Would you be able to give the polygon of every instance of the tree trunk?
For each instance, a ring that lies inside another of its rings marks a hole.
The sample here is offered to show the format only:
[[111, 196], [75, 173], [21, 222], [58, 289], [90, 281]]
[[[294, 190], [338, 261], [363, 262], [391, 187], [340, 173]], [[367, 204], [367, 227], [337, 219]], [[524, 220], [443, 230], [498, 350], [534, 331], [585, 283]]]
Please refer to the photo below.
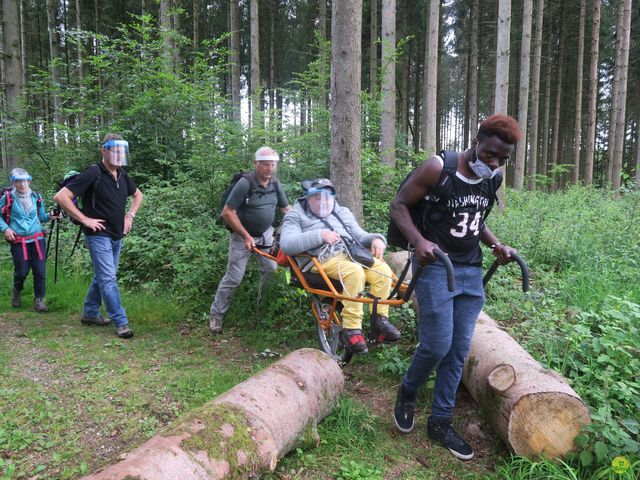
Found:
[[[549, 163], [552, 167], [558, 164], [558, 154], [560, 138], [560, 123], [561, 109], [562, 87], [564, 64], [564, 58], [565, 38], [563, 30], [563, 23], [561, 20], [559, 34], [560, 38], [559, 47], [559, 60], [557, 66], [556, 95], [555, 100], [555, 107], [553, 121], [551, 148]], [[554, 176], [551, 180], [551, 190], [555, 191], [557, 182], [556, 173], [552, 172]], [[564, 20], [564, 8], [562, 16]]]
[[544, 17], [543, 13], [544, 5], [544, 0], [537, 0], [536, 5], [534, 50], [532, 76], [531, 80], [532, 84], [531, 91], [531, 109], [530, 142], [530, 151], [528, 164], [528, 190], [535, 190], [535, 176], [537, 172], [537, 166], [539, 122], [540, 79], [541, 61], [543, 22]]
[[[409, 56], [407, 51], [403, 52], [401, 61], [397, 64], [398, 88], [398, 104], [399, 112], [398, 114], [400, 126], [400, 134], [404, 145], [407, 145], [408, 135], [409, 96]], [[400, 3], [401, 18], [400, 25], [399, 37], [404, 38], [407, 34], [407, 4], [406, 0]]]
[[618, 5], [618, 9], [616, 25], [616, 41], [614, 67], [614, 71], [611, 89], [610, 104], [610, 119], [608, 139], [607, 154], [608, 161], [606, 173], [606, 184], [610, 186], [612, 178], [612, 169], [614, 161], [614, 154], [616, 146], [616, 130], [618, 126], [617, 121], [617, 113], [616, 108], [619, 103], [618, 99], [619, 85], [620, 77], [618, 73], [618, 68], [620, 64], [621, 48], [622, 48], [621, 35], [622, 26], [624, 21], [623, 15], [624, 11], [624, 1], [620, 1]]
[[375, 100], [377, 95], [377, 47], [378, 43], [377, 12], [377, 0], [371, 0], [370, 5], [370, 39], [369, 62], [369, 89], [372, 100]]
[[327, 106], [326, 75], [327, 67], [324, 52], [324, 43], [327, 39], [326, 22], [327, 24], [326, 0], [319, 0], [319, 26], [320, 40], [322, 44], [320, 54], [321, 55], [320, 62], [320, 72], [321, 84], [318, 102], [320, 107], [324, 110]]
[[[176, 42], [172, 40], [172, 57], [173, 67], [174, 71], [178, 72], [181, 70], [182, 60], [180, 48]], [[176, 8], [171, 18], [172, 23], [171, 28], [176, 33], [180, 33], [181, 23], [180, 14], [178, 9]]]
[[192, 0], [192, 14], [193, 44], [193, 49], [196, 50], [199, 48], [200, 37], [199, 30], [199, 25], [200, 9], [199, 0]]
[[495, 101], [494, 108], [494, 113], [507, 113], [509, 80], [510, 40], [511, 16], [511, 0], [499, 0], [498, 25], [496, 57]]
[[[546, 62], [545, 89], [545, 106], [543, 122], [542, 154], [540, 166], [539, 170], [542, 175], [547, 175], [550, 143], [549, 139], [550, 133], [550, 121], [551, 99], [551, 80], [552, 66], [551, 62]], [[553, 16], [553, 9], [549, 12], [548, 8], [548, 26], [549, 37], [553, 36], [551, 33], [552, 31], [551, 27]], [[547, 41], [547, 58], [551, 58], [553, 42], [551, 38]]]
[[46, 11], [47, 15], [50, 62], [49, 61], [51, 79], [53, 86], [53, 92], [51, 97], [53, 106], [54, 123], [61, 124], [60, 107], [60, 102], [57, 90], [59, 85], [57, 64], [59, 55], [58, 46], [57, 21], [57, 13], [59, 5], [58, 0], [46, 0]]
[[[524, 176], [527, 152], [527, 137], [530, 75], [531, 53], [530, 55], [533, 4], [533, 0], [524, 0], [523, 9], [523, 18], [520, 61], [519, 97], [518, 106], [518, 121], [522, 136], [521, 141], [517, 143], [513, 185], [514, 189], [521, 190], [524, 183]], [[533, 142], [537, 133], [533, 131], [531, 135]]]
[[316, 424], [333, 410], [344, 387], [344, 375], [336, 362], [323, 352], [313, 349], [302, 349], [294, 352], [210, 402], [182, 417], [164, 433], [155, 436], [127, 455], [125, 459], [85, 478], [85, 480], [124, 480], [130, 478], [149, 480], [252, 478], [262, 472], [273, 471], [279, 459], [292, 449], [318, 447], [319, 441]]
[[25, 17], [26, 17], [24, 0], [18, 0], [19, 9], [20, 31], [20, 59], [22, 84], [26, 86], [27, 70], [27, 66], [26, 43], [27, 45], [26, 36]]
[[423, 70], [420, 60], [424, 58], [424, 42], [416, 41], [420, 45], [416, 50], [414, 77], [414, 96], [413, 107], [414, 116], [413, 139], [413, 144], [414, 152], [419, 153], [421, 142], [422, 121], [421, 116], [421, 98], [422, 86], [421, 81], [422, 77], [421, 73]]
[[338, 201], [352, 211], [358, 222], [362, 222], [363, 216], [361, 189], [361, 109], [360, 102], [361, 80], [361, 48], [362, 0], [333, 0], [332, 5], [332, 57], [331, 80], [331, 154], [330, 177], [336, 189]]
[[471, 17], [469, 65], [468, 76], [468, 107], [469, 111], [468, 122], [468, 130], [464, 132], [466, 137], [462, 147], [465, 148], [470, 144], [470, 140], [476, 136], [478, 125], [478, 76], [479, 72], [478, 65], [478, 41], [479, 19], [479, 0], [473, 0], [471, 4]]
[[[510, 54], [511, 3], [511, 0], [499, 0], [498, 9], [498, 17], [496, 59], [494, 108], [494, 113], [508, 113], [508, 107], [509, 72]], [[497, 193], [499, 204], [499, 211], [502, 211], [506, 205], [505, 191], [507, 183], [507, 169], [502, 167], [503, 177], [503, 182]]]
[[259, 5], [258, 0], [250, 0], [250, 45], [251, 67], [250, 71], [251, 81], [250, 99], [251, 109], [251, 126], [256, 127], [256, 116], [261, 104], [259, 97], [261, 88], [260, 81], [260, 68], [259, 45]]
[[163, 57], [166, 63], [167, 68], [170, 68], [172, 61], [172, 43], [170, 40], [168, 33], [171, 29], [171, 19], [169, 13], [171, 6], [171, 0], [160, 0], [159, 15], [159, 22], [162, 36], [164, 37], [163, 46]]
[[[83, 46], [82, 39], [79, 37], [76, 44], [77, 52], [76, 51], [77, 65], [77, 70], [80, 102], [84, 97], [84, 83], [83, 60]], [[76, 0], [76, 28], [78, 31], [82, 31], [81, 14], [81, 0]], [[81, 129], [84, 124], [84, 112], [82, 108], [77, 113], [78, 124]]]
[[590, 422], [589, 412], [584, 403], [559, 374], [543, 368], [486, 314], [481, 313], [476, 326], [470, 351], [466, 359], [462, 381], [472, 396], [479, 404], [493, 425], [494, 429], [515, 454], [531, 458], [543, 455], [548, 458], [562, 457], [574, 448], [573, 442], [582, 427]]
[[438, 51], [439, 29], [439, 8], [440, 2], [436, 0], [429, 0], [429, 14], [428, 18], [425, 48], [425, 63], [423, 71], [422, 120], [421, 148], [429, 155], [435, 153], [437, 145], [437, 126], [436, 122], [437, 114], [437, 94], [438, 72]]
[[576, 104], [574, 124], [574, 137], [573, 160], [573, 173], [572, 180], [574, 184], [578, 184], [580, 179], [581, 135], [582, 113], [583, 68], [584, 56], [584, 38], [586, 1], [580, 0], [580, 6], [579, 29], [578, 44], [576, 90]]
[[396, 126], [396, 82], [395, 75], [396, 71], [395, 56], [396, 32], [395, 33], [396, 13], [396, 0], [382, 0], [382, 59], [381, 63], [383, 70], [382, 97], [381, 128], [381, 150], [382, 162], [390, 167], [395, 168], [396, 159], [395, 154]]
[[240, 46], [239, 21], [239, 0], [229, 0], [229, 30], [231, 33], [229, 37], [229, 57], [231, 76], [231, 96], [233, 112], [233, 120], [240, 123], [241, 117], [240, 80], [240, 60], [239, 56]]
[[628, 64], [629, 56], [630, 34], [631, 10], [631, 0], [625, 0], [621, 5], [623, 11], [621, 16], [623, 20], [619, 34], [619, 42], [621, 43], [620, 54], [620, 64], [616, 66], [614, 75], [618, 77], [618, 93], [616, 97], [616, 104], [614, 110], [616, 113], [616, 124], [613, 161], [612, 166], [611, 185], [613, 190], [618, 190], [621, 186], [621, 178], [623, 157], [625, 141], [625, 120], [627, 93]]
[[593, 181], [593, 171], [595, 151], [595, 139], [597, 116], [598, 76], [599, 40], [600, 28], [601, 0], [594, 0], [593, 8], [593, 12], [589, 77], [589, 103], [587, 115], [586, 150], [585, 156], [584, 181], [584, 185], [590, 185]]

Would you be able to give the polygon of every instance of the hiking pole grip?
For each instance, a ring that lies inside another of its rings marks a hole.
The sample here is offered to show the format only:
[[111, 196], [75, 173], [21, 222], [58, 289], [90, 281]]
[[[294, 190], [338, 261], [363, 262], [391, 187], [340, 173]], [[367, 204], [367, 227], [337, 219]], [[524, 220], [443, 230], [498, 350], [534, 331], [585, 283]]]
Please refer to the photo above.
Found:
[[[448, 256], [438, 249], [434, 249], [432, 254], [442, 261], [447, 272], [447, 287], [449, 292], [453, 292], [455, 289], [455, 279], [453, 266]], [[403, 297], [403, 301], [408, 301], [423, 270], [426, 264], [419, 263], [409, 285], [408, 286]]]
[[433, 253], [444, 265], [447, 272], [447, 283], [448, 291], [452, 293], [455, 289], [455, 278], [453, 266], [448, 256], [438, 249], [434, 249]]
[[[529, 270], [527, 265], [524, 259], [518, 254], [512, 253], [511, 256], [512, 260], [519, 264], [521, 270], [522, 278], [522, 291], [525, 292], [529, 291], [530, 285]], [[485, 287], [497, 269], [500, 265], [497, 259], [496, 259], [491, 266], [483, 278], [483, 287]]]

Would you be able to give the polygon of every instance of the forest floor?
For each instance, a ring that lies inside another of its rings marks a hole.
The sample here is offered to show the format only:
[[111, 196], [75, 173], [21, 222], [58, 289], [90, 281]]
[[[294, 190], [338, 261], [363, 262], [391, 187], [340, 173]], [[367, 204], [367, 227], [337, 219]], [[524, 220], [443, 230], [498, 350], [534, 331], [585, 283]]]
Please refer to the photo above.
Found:
[[[302, 345], [276, 346], [256, 343], [246, 330], [229, 328], [220, 336], [211, 336], [203, 320], [186, 320], [179, 324], [132, 323], [136, 336], [128, 341], [115, 338], [113, 327], [87, 327], [80, 324], [79, 317], [53, 312], [41, 316], [27, 308], [0, 313], [0, 478], [59, 479], [77, 478], [116, 461], [133, 448], [161, 430], [179, 415], [206, 402], [296, 348], [315, 345], [314, 328], [309, 324], [309, 336]], [[480, 415], [478, 407], [463, 388], [459, 390], [455, 424], [476, 450], [476, 457], [470, 462], [459, 461], [443, 448], [432, 443], [426, 436], [426, 421], [429, 393], [420, 396], [414, 433], [405, 436], [396, 431], [391, 414], [399, 379], [378, 373], [378, 359], [372, 351], [368, 356], [356, 357], [345, 369], [347, 388], [337, 416], [327, 425], [320, 424], [321, 446], [314, 450], [293, 452], [283, 459], [274, 473], [261, 476], [270, 479], [374, 478], [395, 479], [431, 479], [485, 478], [491, 475], [495, 465], [507, 452]]]

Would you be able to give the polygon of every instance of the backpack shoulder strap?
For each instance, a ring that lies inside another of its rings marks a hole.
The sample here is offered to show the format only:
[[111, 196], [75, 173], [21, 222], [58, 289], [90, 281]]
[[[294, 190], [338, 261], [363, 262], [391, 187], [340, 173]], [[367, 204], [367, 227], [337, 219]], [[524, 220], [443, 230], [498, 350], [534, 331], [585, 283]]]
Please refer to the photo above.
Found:
[[258, 187], [256, 178], [255, 177], [254, 172], [248, 171], [244, 173], [243, 174], [241, 178], [245, 178], [248, 181], [249, 185], [249, 190], [247, 194], [247, 198], [248, 198], [256, 191]]
[[5, 222], [8, 226], [10, 224], [11, 210], [13, 201], [13, 197], [10, 189], [6, 189], [3, 193], [5, 200], [5, 204], [2, 208], [1, 214]]
[[441, 199], [445, 201], [449, 199], [453, 190], [453, 178], [457, 172], [458, 160], [458, 153], [454, 151], [442, 150], [439, 155], [443, 158], [443, 169], [436, 185], [430, 193], [431, 196]]

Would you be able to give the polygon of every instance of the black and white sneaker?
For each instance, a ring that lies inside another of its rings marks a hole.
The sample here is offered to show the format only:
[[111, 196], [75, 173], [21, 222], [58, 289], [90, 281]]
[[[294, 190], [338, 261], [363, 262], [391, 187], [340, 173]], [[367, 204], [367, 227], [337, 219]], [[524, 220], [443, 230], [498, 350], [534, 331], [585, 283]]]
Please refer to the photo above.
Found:
[[394, 419], [396, 426], [401, 433], [410, 433], [414, 427], [414, 415], [416, 396], [415, 394], [410, 395], [406, 392], [401, 384], [399, 388], [394, 410]]
[[450, 420], [434, 420], [429, 417], [427, 429], [428, 436], [432, 439], [439, 442], [447, 448], [456, 457], [463, 460], [469, 460], [473, 458], [474, 452], [470, 445], [455, 431], [451, 425]]

